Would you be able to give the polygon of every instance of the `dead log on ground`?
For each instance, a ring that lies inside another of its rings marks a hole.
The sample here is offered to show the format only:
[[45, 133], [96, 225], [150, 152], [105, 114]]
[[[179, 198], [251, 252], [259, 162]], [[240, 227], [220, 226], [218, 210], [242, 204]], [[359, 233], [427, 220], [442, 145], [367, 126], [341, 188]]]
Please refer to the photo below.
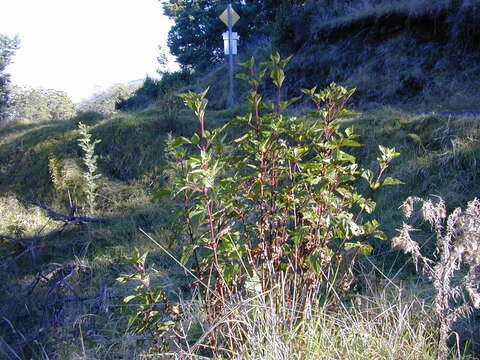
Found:
[[55, 221], [60, 221], [65, 223], [63, 225], [47, 233], [29, 237], [21, 237], [17, 238], [5, 235], [0, 235], [0, 239], [19, 244], [24, 247], [28, 247], [35, 243], [48, 237], [52, 236], [61, 232], [69, 226], [78, 225], [82, 225], [86, 223], [109, 223], [109, 220], [101, 218], [83, 217], [78, 217], [74, 215], [76, 208], [74, 205], [71, 209], [71, 215], [65, 215], [57, 212], [51, 209], [47, 206], [43, 204], [39, 203], [33, 203], [37, 206], [46, 211], [48, 217]]

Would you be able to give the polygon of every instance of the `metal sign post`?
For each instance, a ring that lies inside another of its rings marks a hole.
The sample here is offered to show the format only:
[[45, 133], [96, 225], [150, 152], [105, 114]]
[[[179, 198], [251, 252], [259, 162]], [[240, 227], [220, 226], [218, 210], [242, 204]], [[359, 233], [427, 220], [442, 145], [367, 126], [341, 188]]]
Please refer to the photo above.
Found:
[[239, 16], [232, 7], [231, 2], [229, 2], [226, 10], [220, 15], [220, 19], [227, 25], [228, 29], [228, 49], [229, 73], [229, 86], [228, 103], [228, 107], [231, 108], [235, 105], [234, 86], [234, 49], [234, 47], [236, 51], [236, 46], [234, 46], [233, 41], [237, 41], [238, 37], [236, 36], [234, 40], [232, 35], [234, 34], [232, 30], [234, 25], [238, 20]]

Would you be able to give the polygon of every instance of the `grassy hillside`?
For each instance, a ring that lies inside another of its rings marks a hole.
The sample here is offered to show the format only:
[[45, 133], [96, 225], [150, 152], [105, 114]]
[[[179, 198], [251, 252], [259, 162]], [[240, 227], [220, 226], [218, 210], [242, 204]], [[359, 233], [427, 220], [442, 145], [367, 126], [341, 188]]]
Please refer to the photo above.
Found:
[[[392, 248], [392, 240], [405, 219], [399, 208], [407, 197], [444, 198], [449, 212], [480, 196], [480, 116], [461, 112], [443, 116], [441, 111], [479, 109], [480, 39], [480, 1], [369, 0], [355, 1], [306, 1], [293, 18], [278, 16], [273, 44], [266, 40], [251, 45], [242, 61], [253, 54], [260, 61], [267, 58], [274, 47], [294, 55], [288, 66], [285, 95], [296, 95], [302, 87], [323, 86], [332, 81], [358, 89], [351, 101], [357, 112], [341, 119], [341, 127], [353, 126], [363, 146], [349, 149], [361, 166], [376, 169], [379, 144], [394, 148], [402, 155], [394, 160], [387, 174], [405, 183], [370, 192], [365, 182], [355, 184], [377, 202], [375, 213], [388, 240], [366, 239], [374, 251], [356, 266], [354, 291], [347, 300], [312, 311], [310, 321], [296, 323], [297, 315], [285, 301], [273, 308], [257, 299], [232, 299], [245, 329], [242, 340], [251, 359], [435, 359], [437, 330], [431, 321], [434, 292], [406, 255]], [[169, 74], [172, 84], [166, 83], [157, 102], [148, 98], [149, 107], [142, 110], [105, 115], [87, 111], [70, 120], [42, 122], [13, 121], [0, 127], [0, 334], [0, 359], [163, 359], [151, 345], [159, 333], [139, 335], [126, 328], [130, 317], [138, 308], [121, 300], [132, 293], [137, 284], [122, 284], [115, 280], [123, 274], [132, 274], [139, 269], [127, 261], [137, 250], [147, 252], [151, 285], [163, 285], [170, 301], [182, 304], [182, 328], [196, 360], [212, 355], [210, 350], [195, 348], [195, 342], [213, 331], [190, 284], [192, 279], [176, 262], [142, 233], [141, 228], [178, 258], [189, 241], [181, 215], [182, 204], [164, 195], [172, 183], [165, 153], [167, 134], [191, 137], [199, 127], [192, 112], [169, 100], [178, 87], [202, 90], [211, 85], [205, 124], [210, 131], [247, 112], [242, 100], [249, 86], [237, 83], [238, 106], [230, 110], [217, 110], [226, 104], [226, 70], [224, 64], [204, 74]], [[94, 211], [89, 210], [85, 176], [85, 154], [79, 145], [79, 121], [89, 126], [98, 159], [97, 199]], [[480, 353], [480, 324], [478, 310], [455, 326], [459, 352], [450, 354], [452, 359], [476, 359]], [[65, 224], [34, 203], [66, 215], [77, 205], [75, 215], [104, 219], [105, 223], [82, 222], [45, 238], [41, 236]], [[436, 240], [431, 228], [413, 219], [424, 232], [425, 248], [433, 253]], [[310, 109], [306, 98], [287, 113], [302, 118]], [[227, 129], [227, 143], [238, 137], [243, 127]], [[272, 87], [261, 84], [267, 98], [273, 95]], [[137, 95], [134, 109], [143, 107]], [[228, 316], [217, 321], [228, 322]]]
[[311, 10], [308, 33], [294, 41], [295, 55], [292, 65], [296, 85], [310, 85], [319, 81], [325, 84], [334, 81], [359, 89], [357, 100], [366, 103], [405, 103], [430, 110], [434, 106], [449, 108], [474, 108], [478, 107], [479, 33], [478, 15], [480, 8], [479, 1], [439, 1], [403, 0], [399, 1], [358, 1], [348, 2], [336, 1], [336, 8]]
[[[119, 312], [120, 298], [130, 290], [114, 282], [120, 273], [131, 271], [124, 259], [132, 254], [135, 247], [151, 251], [150, 260], [157, 271], [155, 279], [171, 285], [172, 296], [179, 291], [189, 291], [184, 287], [183, 272], [169, 258], [160, 252], [137, 230], [140, 226], [164, 244], [175, 244], [173, 251], [177, 251], [183, 237], [175, 226], [174, 207], [167, 198], [156, 199], [155, 194], [167, 181], [161, 169], [164, 164], [164, 143], [166, 135], [162, 128], [162, 116], [155, 107], [142, 112], [108, 117], [82, 115], [81, 120], [90, 124], [93, 138], [101, 140], [96, 149], [99, 159], [101, 178], [97, 216], [111, 220], [109, 224], [77, 226], [45, 240], [29, 250], [4, 240], [0, 246], [1, 255], [2, 291], [0, 308], [8, 321], [2, 322], [0, 339], [8, 344], [22, 358], [40, 358], [44, 350], [53, 358], [64, 358], [85, 351], [95, 358], [115, 358], [119, 356], [132, 356], [135, 346], [127, 349], [122, 331], [127, 317]], [[480, 154], [478, 117], [456, 117], [431, 114], [413, 115], [391, 107], [358, 114], [343, 121], [355, 127], [364, 146], [355, 153], [363, 165], [373, 165], [379, 144], [393, 146], [403, 154], [393, 165], [391, 174], [406, 183], [375, 195], [378, 204], [377, 215], [390, 238], [403, 221], [398, 207], [407, 196], [442, 196], [451, 208], [464, 205], [468, 200], [480, 195], [478, 162]], [[77, 118], [72, 121], [31, 124], [11, 124], [1, 129], [1, 157], [0, 187], [2, 203], [1, 233], [10, 236], [27, 236], [45, 232], [59, 226], [47, 218], [44, 212], [31, 205], [32, 200], [45, 202], [59, 212], [68, 212], [68, 195], [55, 189], [49, 170], [49, 159], [54, 156], [65, 164], [74, 163], [82, 170], [82, 154], [78, 146]], [[377, 242], [371, 260], [390, 277], [405, 264], [406, 259], [390, 249], [389, 243]], [[76, 266], [76, 272], [65, 285], [56, 284], [42, 278], [36, 283], [39, 274], [49, 275], [54, 267]], [[207, 126], [217, 126], [243, 110], [208, 112]], [[191, 134], [194, 124], [192, 115], [186, 110], [179, 115], [179, 134]], [[69, 195], [81, 206], [83, 200], [72, 185]], [[78, 339], [80, 329], [83, 343]], [[114, 351], [107, 356], [107, 348]]]

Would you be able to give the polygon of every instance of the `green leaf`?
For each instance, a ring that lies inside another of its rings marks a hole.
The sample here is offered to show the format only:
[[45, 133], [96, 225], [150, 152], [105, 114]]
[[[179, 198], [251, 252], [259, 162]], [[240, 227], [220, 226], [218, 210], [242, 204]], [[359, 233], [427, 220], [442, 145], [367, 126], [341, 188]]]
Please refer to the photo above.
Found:
[[137, 262], [143, 265], [145, 265], [147, 256], [148, 256], [149, 252], [147, 250], [146, 252], [142, 254], [139, 258]]
[[289, 106], [298, 101], [303, 97], [301, 96], [296, 97], [292, 98], [287, 101], [287, 105]]
[[359, 242], [346, 242], [344, 246], [346, 250], [349, 250], [354, 248], [358, 248], [360, 254], [366, 257], [371, 255], [370, 254], [372, 253], [373, 249], [373, 247], [372, 246], [368, 244], [364, 244]]
[[164, 321], [158, 328], [158, 330], [162, 331], [166, 331], [173, 327], [175, 324], [175, 322], [173, 321]]
[[274, 84], [279, 88], [281, 87], [285, 79], [285, 75], [283, 70], [279, 68], [274, 68], [271, 73], [270, 76]]
[[137, 298], [138, 295], [128, 295], [130, 296], [126, 296], [123, 300], [124, 303], [128, 303], [132, 300], [136, 298]]
[[316, 255], [312, 255], [307, 257], [305, 262], [310, 269], [317, 274], [321, 274], [322, 266], [322, 261], [320, 256]]
[[211, 87], [207, 87], [204, 91], [199, 94], [201, 99], [205, 98], [205, 97], [208, 92], [210, 88]]
[[259, 79], [263, 79], [264, 78], [267, 71], [267, 68], [262, 69], [260, 72], [259, 70], [258, 77]]
[[237, 73], [235, 77], [242, 80], [246, 81], [250, 80], [249, 76], [247, 74], [243, 73]]
[[196, 132], [191, 138], [191, 143], [195, 145], [199, 143], [200, 141], [200, 137]]
[[248, 81], [249, 85], [250, 85], [254, 88], [258, 87], [259, 85], [259, 81], [255, 79], [250, 80]]
[[205, 218], [205, 211], [206, 210], [199, 206], [196, 209], [188, 214], [191, 222], [191, 223], [192, 228], [195, 232], [203, 222]]
[[344, 152], [340, 150], [339, 149], [336, 153], [336, 159], [340, 161], [355, 162], [356, 158], [354, 156]]
[[369, 214], [373, 213], [376, 207], [376, 203], [372, 200], [365, 200], [359, 202], [359, 206], [363, 209]]
[[373, 234], [374, 238], [384, 241], [386, 241], [388, 239], [386, 234], [381, 230], [377, 230], [379, 229], [375, 230]]
[[175, 147], [181, 145], [187, 144], [191, 144], [192, 142], [188, 139], [184, 137], [177, 137], [170, 145], [171, 147]]
[[188, 244], [190, 245], [185, 245], [183, 248], [182, 255], [180, 261], [182, 265], [186, 265], [188, 261], [192, 255], [193, 251], [197, 248], [197, 246], [193, 244]]
[[363, 146], [362, 144], [350, 139], [342, 139], [339, 143], [338, 145], [340, 146], [344, 146], [357, 147]]
[[366, 169], [361, 173], [361, 177], [365, 179], [371, 186], [372, 184], [374, 175], [372, 171], [370, 169]]
[[239, 65], [246, 68], [250, 68], [254, 65], [255, 61], [254, 57], [251, 58], [251, 59], [242, 63], [239, 63]]
[[136, 315], [131, 316], [128, 321], [127, 325], [127, 329], [130, 329], [137, 319], [138, 318], [138, 314], [134, 314]]
[[223, 268], [223, 275], [225, 280], [228, 284], [232, 283], [232, 282], [237, 274], [239, 273], [240, 269], [240, 264], [236, 263], [235, 264], [229, 265], [225, 265]]
[[235, 143], [237, 143], [241, 142], [251, 136], [249, 135], [251, 134], [247, 133], [242, 136], [234, 140]]
[[301, 89], [301, 91], [305, 94], [310, 96], [313, 97], [316, 91], [317, 87], [318, 86], [316, 86], [311, 89]]
[[405, 184], [405, 183], [397, 179], [390, 177], [388, 177], [383, 181], [382, 186], [391, 185], [400, 185]]
[[381, 145], [379, 145], [379, 149], [382, 154], [383, 155], [379, 158], [376, 159], [381, 162], [388, 162], [397, 157], [401, 155], [397, 151], [396, 153], [395, 148], [388, 148]]

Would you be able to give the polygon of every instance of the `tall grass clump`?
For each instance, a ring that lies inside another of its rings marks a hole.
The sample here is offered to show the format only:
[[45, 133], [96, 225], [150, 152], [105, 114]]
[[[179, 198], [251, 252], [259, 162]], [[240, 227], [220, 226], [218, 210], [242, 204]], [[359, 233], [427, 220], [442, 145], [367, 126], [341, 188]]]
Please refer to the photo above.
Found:
[[[361, 169], [353, 156], [344, 151], [348, 147], [359, 146], [352, 128], [341, 130], [339, 119], [349, 113], [345, 106], [354, 91], [332, 84], [320, 92], [315, 88], [303, 91], [313, 101], [314, 111], [302, 119], [285, 115], [285, 109], [301, 98], [283, 99], [284, 69], [289, 61], [276, 54], [258, 68], [253, 59], [243, 64], [248, 72], [239, 76], [253, 87], [249, 96], [250, 113], [236, 118], [219, 129], [209, 130], [206, 121], [207, 91], [200, 93], [190, 92], [182, 95], [186, 105], [193, 110], [198, 122], [198, 130], [191, 138], [181, 137], [171, 140], [168, 145], [172, 191], [179, 201], [179, 214], [183, 217], [187, 243], [184, 247], [181, 261], [195, 280], [191, 285], [197, 288], [210, 329], [199, 341], [198, 348], [207, 349], [214, 355], [232, 358], [248, 355], [251, 351], [242, 346], [250, 331], [241, 304], [260, 301], [277, 310], [288, 306], [292, 315], [291, 321], [281, 326], [293, 330], [306, 319], [316, 306], [338, 306], [349, 293], [354, 280], [352, 269], [357, 257], [369, 255], [372, 250], [367, 238], [382, 237], [378, 222], [370, 217], [376, 204], [357, 190], [357, 182], [364, 178], [373, 192], [383, 186], [398, 184], [398, 180], [385, 176], [385, 172], [392, 160], [400, 154], [381, 145], [377, 168], [373, 170]], [[272, 102], [265, 100], [260, 93], [260, 84], [267, 75], [276, 89]], [[227, 128], [236, 138], [228, 143]]]
[[[306, 360], [349, 359], [376, 359], [393, 360], [404, 359], [433, 360], [435, 356], [432, 350], [435, 340], [429, 325], [424, 320], [430, 310], [423, 301], [413, 296], [403, 296], [400, 288], [389, 284], [383, 289], [357, 298], [357, 305], [349, 307], [343, 306], [333, 311], [326, 306], [312, 307], [300, 321], [296, 310], [292, 305], [285, 301], [289, 296], [281, 290], [277, 292], [270, 292], [267, 296], [244, 302], [241, 309], [246, 334], [242, 346], [244, 351], [234, 359], [241, 360], [273, 360], [302, 359]], [[283, 299], [279, 303], [278, 298]]]
[[408, 219], [412, 216], [415, 204], [419, 203], [421, 207], [421, 219], [430, 225], [436, 236], [435, 248], [433, 254], [429, 254], [424, 250], [426, 246], [413, 239], [411, 233], [418, 230], [405, 222], [399, 230], [399, 235], [393, 239], [393, 245], [403, 250], [412, 256], [416, 266], [421, 264], [421, 269], [432, 283], [435, 289], [433, 307], [438, 328], [438, 350], [437, 359], [445, 359], [449, 353], [448, 341], [452, 333], [452, 326], [460, 318], [471, 314], [474, 309], [480, 309], [480, 291], [479, 287], [480, 275], [480, 202], [477, 198], [469, 202], [465, 210], [458, 208], [448, 215], [445, 202], [441, 199], [436, 202], [415, 197], [409, 197], [402, 206], [404, 213]]

